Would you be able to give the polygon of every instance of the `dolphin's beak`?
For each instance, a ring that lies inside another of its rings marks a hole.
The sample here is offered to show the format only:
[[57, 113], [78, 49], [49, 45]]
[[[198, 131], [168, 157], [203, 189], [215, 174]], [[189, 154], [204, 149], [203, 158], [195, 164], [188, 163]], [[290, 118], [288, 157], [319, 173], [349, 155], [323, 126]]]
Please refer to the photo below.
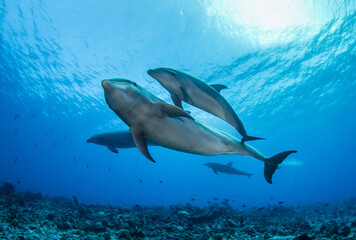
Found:
[[92, 141], [92, 139], [90, 138], [86, 140], [87, 143], [91, 143]]
[[150, 69], [146, 72], [152, 77], [153, 77], [153, 75], [157, 72], [154, 70]]
[[103, 80], [102, 82], [102, 86], [106, 92], [107, 91], [108, 91], [112, 89], [113, 88], [109, 81], [105, 80]]

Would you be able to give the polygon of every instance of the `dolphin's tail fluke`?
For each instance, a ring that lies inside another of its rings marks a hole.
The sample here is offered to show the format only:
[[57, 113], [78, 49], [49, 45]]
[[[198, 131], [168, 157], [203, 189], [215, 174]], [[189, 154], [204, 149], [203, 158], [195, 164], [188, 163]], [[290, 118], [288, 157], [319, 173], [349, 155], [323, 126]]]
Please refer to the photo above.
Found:
[[272, 177], [274, 173], [277, 169], [279, 164], [281, 164], [290, 154], [298, 152], [294, 150], [291, 151], [288, 151], [282, 152], [271, 157], [266, 159], [265, 164], [264, 170], [264, 174], [265, 178], [268, 183], [272, 184]]
[[242, 144], [243, 143], [247, 141], [260, 140], [265, 140], [265, 138], [262, 138], [250, 136], [245, 136], [247, 137], [243, 137], [241, 140]]

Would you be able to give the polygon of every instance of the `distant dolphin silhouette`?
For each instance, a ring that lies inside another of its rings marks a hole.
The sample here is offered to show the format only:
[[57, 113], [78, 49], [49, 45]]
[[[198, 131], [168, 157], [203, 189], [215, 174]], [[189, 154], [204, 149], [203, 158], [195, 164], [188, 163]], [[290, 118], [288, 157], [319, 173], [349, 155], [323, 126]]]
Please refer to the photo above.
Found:
[[[121, 149], [122, 148], [132, 148], [136, 147], [136, 145], [132, 137], [130, 130], [125, 130], [127, 131], [118, 131], [99, 134], [94, 135], [87, 140], [86, 142], [88, 143], [92, 143], [100, 145], [105, 146], [111, 151], [115, 153], [119, 153], [117, 148]], [[153, 143], [148, 141], [148, 145], [154, 146], [157, 145]]]
[[213, 163], [205, 163], [204, 165], [212, 169], [216, 175], [219, 172], [228, 174], [239, 175], [243, 175], [249, 177], [255, 174], [250, 174], [239, 170], [233, 167], [232, 166], [232, 162], [231, 162], [227, 164]]
[[143, 88], [130, 80], [122, 79], [102, 80], [106, 101], [109, 106], [130, 128], [135, 144], [142, 154], [151, 161], [155, 162], [148, 150], [147, 145], [147, 140], [164, 147], [183, 152], [204, 155], [237, 154], [249, 156], [265, 162], [264, 175], [267, 182], [272, 183], [271, 179], [279, 164], [283, 162], [288, 155], [297, 151], [286, 151], [269, 158], [264, 156], [254, 148], [247, 144], [242, 144], [240, 140], [228, 134], [208, 126], [200, 122], [196, 121], [186, 112], [180, 108], [166, 103]]
[[218, 84], [209, 85], [202, 81], [192, 76], [174, 69], [166, 68], [156, 68], [158, 69], [148, 70], [148, 74], [159, 82], [162, 86], [168, 90], [175, 105], [182, 108], [182, 101], [208, 112], [224, 120], [230, 124], [239, 132], [242, 137], [242, 142], [247, 141], [262, 139], [257, 137], [248, 136], [244, 126], [234, 110], [222, 95], [220, 95], [220, 90], [228, 88], [224, 85]]

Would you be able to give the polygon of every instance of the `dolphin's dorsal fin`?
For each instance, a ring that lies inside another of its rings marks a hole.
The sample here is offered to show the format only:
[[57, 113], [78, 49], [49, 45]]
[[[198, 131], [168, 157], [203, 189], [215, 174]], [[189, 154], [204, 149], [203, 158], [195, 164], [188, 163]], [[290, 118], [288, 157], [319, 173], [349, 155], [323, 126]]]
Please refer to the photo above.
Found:
[[153, 103], [161, 112], [163, 116], [176, 117], [185, 117], [194, 120], [193, 117], [186, 112], [182, 109], [176, 106], [172, 105], [162, 102], [155, 102], [157, 103]]
[[108, 149], [114, 153], [118, 153], [118, 151], [115, 147], [109, 146], [107, 146]]
[[221, 84], [211, 84], [210, 86], [215, 89], [219, 94], [222, 89], [227, 89], [227, 87], [225, 85]]
[[180, 100], [178, 96], [171, 94], [172, 102], [173, 100], [174, 105], [182, 109], [183, 109], [181, 100]]
[[151, 161], [154, 162], [156, 161], [151, 157], [147, 147], [147, 142], [144, 136], [144, 133], [140, 127], [136, 126], [131, 126], [131, 128], [130, 128], [132, 136], [137, 147], [142, 154]]
[[226, 164], [228, 165], [226, 166], [228, 166], [232, 167], [232, 163], [234, 162], [230, 162]]
[[192, 101], [192, 100], [184, 87], [181, 87], [183, 97], [183, 101], [184, 101], [193, 105], [194, 105]]

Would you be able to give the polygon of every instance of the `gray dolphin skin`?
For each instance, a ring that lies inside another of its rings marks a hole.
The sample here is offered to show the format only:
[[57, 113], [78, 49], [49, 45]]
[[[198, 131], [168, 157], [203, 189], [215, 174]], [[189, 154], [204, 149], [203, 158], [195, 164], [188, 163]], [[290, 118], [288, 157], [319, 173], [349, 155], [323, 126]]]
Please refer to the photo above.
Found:
[[262, 139], [264, 138], [253, 137], [248, 135], [243, 124], [235, 112], [230, 105], [222, 95], [220, 95], [220, 90], [228, 88], [221, 84], [217, 84], [209, 85], [202, 81], [188, 74], [169, 68], [156, 68], [147, 72], [150, 76], [157, 80], [164, 88], [168, 90], [175, 105], [182, 108], [182, 101], [208, 112], [224, 120], [234, 127], [242, 137], [241, 142]]
[[232, 162], [231, 162], [227, 164], [213, 163], [209, 163], [203, 164], [206, 166], [210, 168], [214, 171], [215, 174], [218, 174], [218, 172], [229, 174], [237, 175], [241, 175], [249, 177], [255, 174], [250, 174], [243, 171], [241, 171], [237, 169], [232, 166]]
[[[136, 147], [136, 145], [132, 137], [130, 130], [125, 130], [127, 131], [119, 131], [104, 133], [94, 135], [85, 142], [89, 143], [93, 143], [99, 145], [105, 146], [111, 151], [115, 153], [119, 153], [117, 148], [121, 149], [122, 148], [132, 148]], [[148, 145], [154, 146], [157, 145], [151, 142], [148, 142]]]
[[164, 147], [183, 152], [208, 156], [224, 154], [232, 154], [245, 155], [265, 162], [264, 175], [268, 183], [272, 183], [272, 176], [278, 167], [288, 155], [297, 151], [288, 151], [280, 153], [272, 157], [268, 158], [246, 143], [242, 144], [240, 140], [228, 134], [213, 128], [193, 119], [189, 114], [180, 108], [166, 103], [143, 88], [134, 82], [124, 79], [111, 79], [102, 81], [106, 101], [108, 105], [130, 128], [135, 144], [142, 154], [151, 161], [155, 162], [148, 150], [147, 145], [147, 140]]

